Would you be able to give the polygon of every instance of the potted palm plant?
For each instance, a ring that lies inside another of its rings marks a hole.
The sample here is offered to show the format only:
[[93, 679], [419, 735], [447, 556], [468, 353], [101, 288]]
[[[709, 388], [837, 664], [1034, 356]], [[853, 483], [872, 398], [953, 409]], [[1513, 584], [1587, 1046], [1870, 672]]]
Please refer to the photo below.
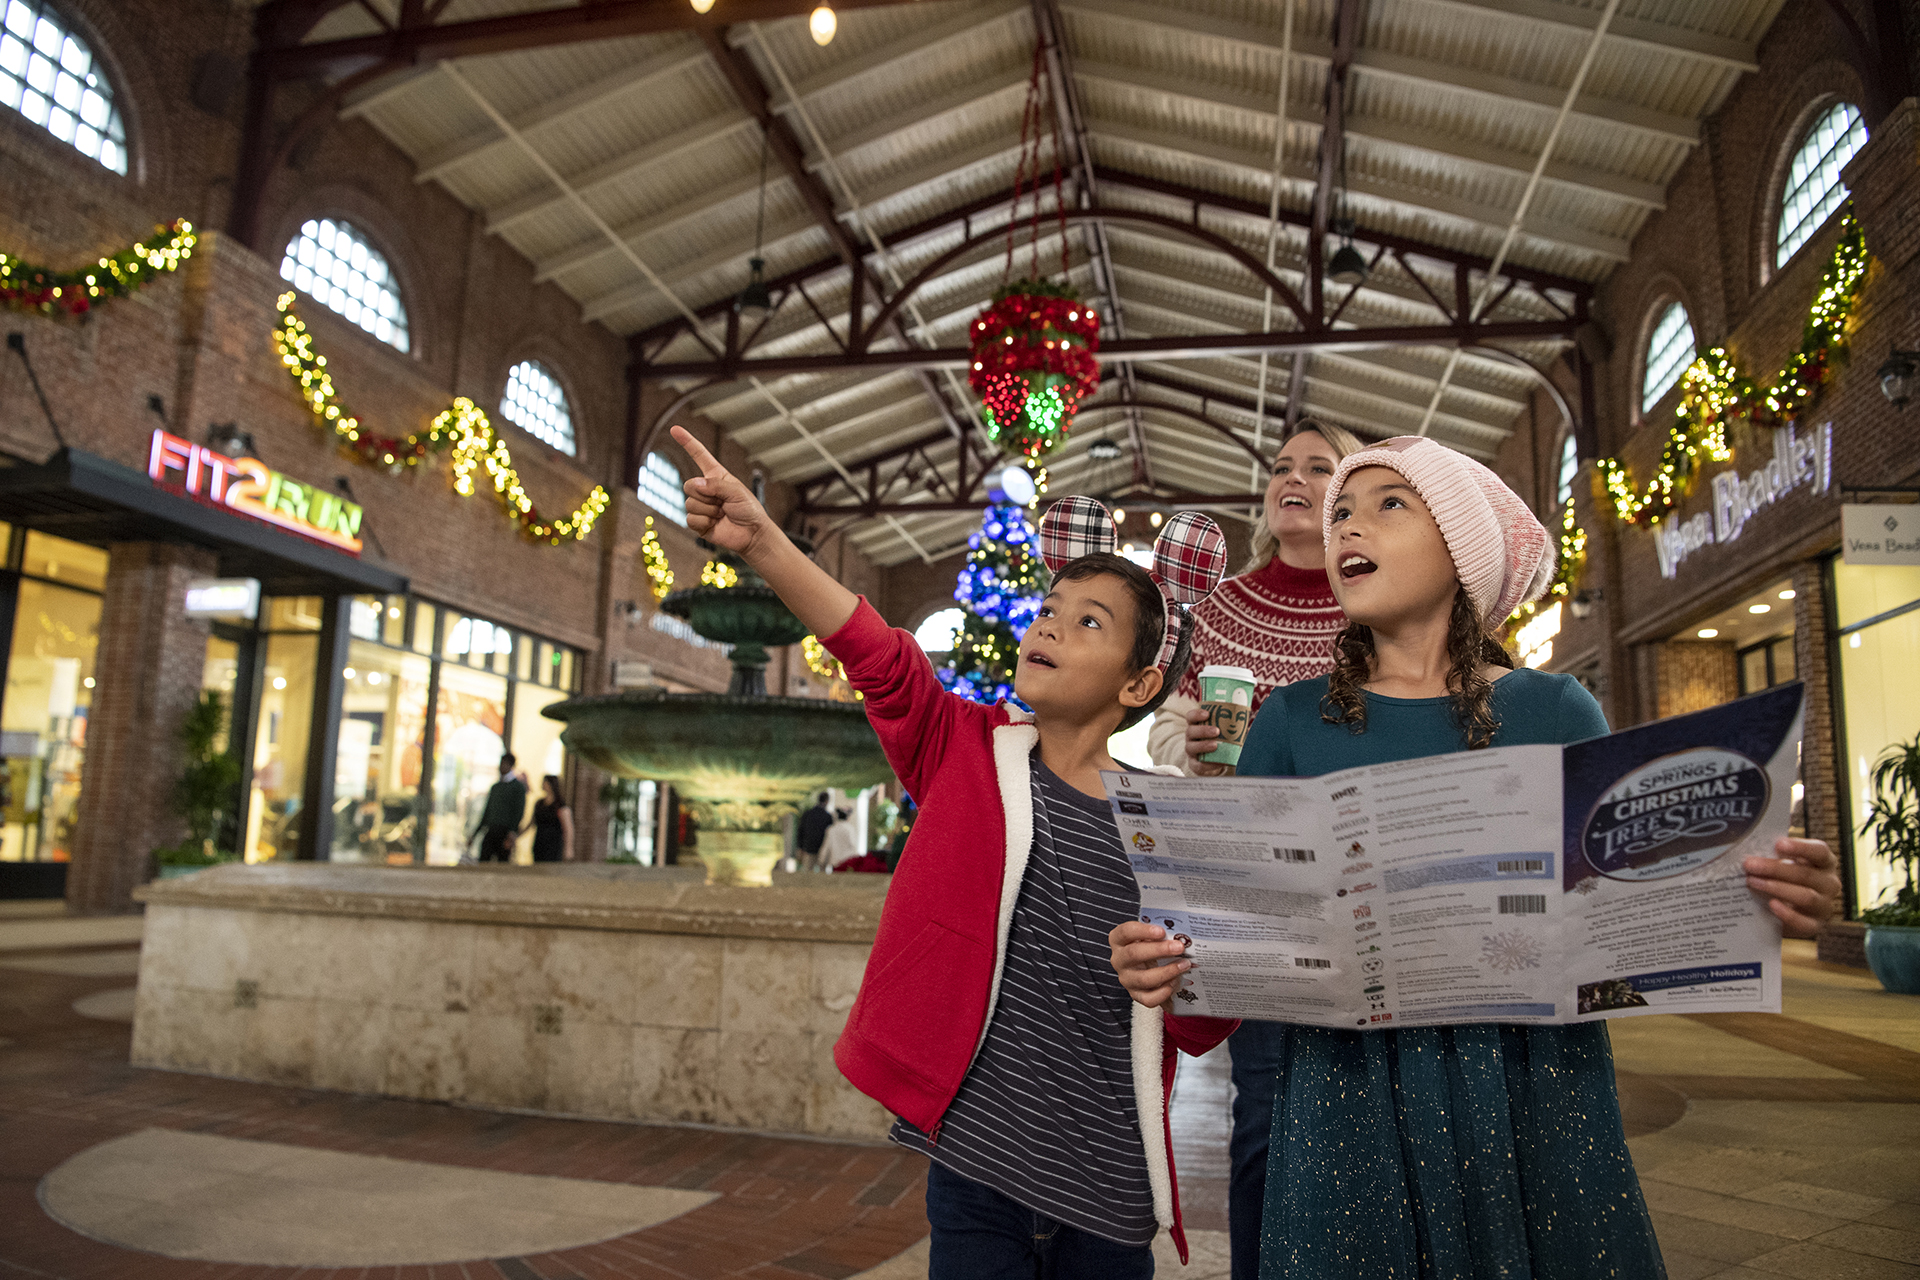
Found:
[[1870, 778], [1873, 795], [1869, 815], [1859, 832], [1873, 838], [1876, 856], [1898, 867], [1905, 882], [1889, 899], [1861, 913], [1861, 919], [1868, 927], [1865, 949], [1869, 966], [1887, 991], [1920, 995], [1920, 889], [1915, 882], [1916, 862], [1920, 862], [1920, 734], [1911, 741], [1891, 745], [1876, 762]]
[[240, 774], [240, 762], [230, 749], [220, 750], [219, 743], [227, 725], [221, 695], [208, 690], [188, 713], [179, 733], [187, 764], [174, 790], [175, 810], [188, 822], [188, 836], [178, 844], [153, 851], [160, 879], [182, 876], [210, 865], [233, 860], [231, 822]]

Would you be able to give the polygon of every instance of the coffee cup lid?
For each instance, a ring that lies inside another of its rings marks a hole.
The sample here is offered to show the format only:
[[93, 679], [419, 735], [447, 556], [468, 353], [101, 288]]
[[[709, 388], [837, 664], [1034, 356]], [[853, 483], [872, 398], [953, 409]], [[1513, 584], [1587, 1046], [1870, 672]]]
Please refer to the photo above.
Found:
[[1255, 683], [1255, 677], [1249, 669], [1243, 667], [1226, 665], [1208, 665], [1199, 673], [1200, 678], [1237, 679], [1250, 684]]

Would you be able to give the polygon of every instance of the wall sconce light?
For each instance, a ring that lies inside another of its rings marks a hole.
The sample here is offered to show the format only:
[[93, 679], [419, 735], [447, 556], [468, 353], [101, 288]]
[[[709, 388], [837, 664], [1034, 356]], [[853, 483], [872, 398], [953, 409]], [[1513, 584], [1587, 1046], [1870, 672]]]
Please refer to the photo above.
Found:
[[645, 612], [637, 602], [632, 600], [616, 602], [615, 607], [616, 612], [623, 617], [629, 626], [638, 625], [645, 617]]
[[1591, 591], [1583, 590], [1569, 601], [1570, 610], [1574, 618], [1584, 620], [1592, 615], [1599, 600], [1603, 599], [1603, 592], [1597, 589]]
[[1876, 371], [1883, 394], [1897, 408], [1904, 410], [1916, 391], [1916, 380], [1920, 378], [1920, 351], [1907, 351], [1892, 347], [1888, 360]]

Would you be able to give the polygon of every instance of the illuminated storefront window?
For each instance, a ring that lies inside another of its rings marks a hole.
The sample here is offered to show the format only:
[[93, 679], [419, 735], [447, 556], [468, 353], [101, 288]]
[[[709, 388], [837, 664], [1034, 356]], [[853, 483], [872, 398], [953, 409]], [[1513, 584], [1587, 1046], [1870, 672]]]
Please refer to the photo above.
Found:
[[1911, 741], [1920, 731], [1920, 566], [1850, 565], [1836, 559], [1832, 567], [1843, 747], [1839, 755], [1853, 833], [1852, 883], [1854, 912], [1876, 905], [1900, 885], [1898, 870], [1876, 856], [1870, 836], [1859, 833], [1872, 805], [1870, 776], [1874, 762], [1889, 745]]

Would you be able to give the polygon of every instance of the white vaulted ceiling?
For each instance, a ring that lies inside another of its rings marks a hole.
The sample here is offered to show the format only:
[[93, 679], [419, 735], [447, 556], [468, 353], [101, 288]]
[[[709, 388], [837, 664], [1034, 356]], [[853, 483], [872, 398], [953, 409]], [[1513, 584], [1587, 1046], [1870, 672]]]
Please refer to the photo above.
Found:
[[[952, 219], [1012, 187], [1038, 23], [1058, 30], [1092, 166], [1093, 204], [1189, 219], [1193, 191], [1217, 198], [1200, 223], [1264, 260], [1272, 230], [1276, 274], [1304, 295], [1308, 230], [1270, 219], [1283, 61], [1288, 84], [1277, 205], [1296, 219], [1313, 203], [1338, 0], [1292, 0], [1291, 59], [1283, 59], [1285, 0], [924, 0], [841, 10], [837, 38], [816, 47], [802, 17], [727, 27], [724, 39], [750, 62], [882, 289], [889, 293], [967, 237], [1005, 224], [1005, 203]], [[345, 105], [416, 161], [419, 181], [440, 183], [599, 322], [622, 335], [657, 333], [738, 293], [754, 241], [762, 133], [699, 34], [674, 32], [452, 59], [368, 84]], [[1369, 258], [1380, 235], [1492, 260], [1500, 252], [1607, 4], [1604, 0], [1367, 0], [1346, 81], [1347, 205]], [[1743, 73], [1783, 0], [1621, 0], [1556, 136], [1505, 261], [1590, 286], [1620, 262], [1714, 111]], [[1245, 493], [1253, 482], [1247, 445], [1269, 444], [1286, 414], [1292, 355], [1144, 359], [1105, 384], [1050, 465], [1056, 492], [1115, 482], [1086, 452], [1104, 434], [1124, 443], [1162, 492]], [[798, 373], [711, 385], [693, 399], [776, 478], [805, 483], [978, 417], [959, 371], [867, 370]], [[1419, 430], [1487, 459], [1513, 429], [1529, 392], [1568, 344], [1556, 338], [1503, 342], [1506, 354], [1412, 345], [1306, 356], [1299, 411], [1375, 437]], [[1111, 261], [1107, 338], [1255, 332], [1294, 323], [1250, 273], [1217, 249], [1148, 223], [1108, 222], [1103, 238], [1078, 225], [1066, 232], [1075, 285], [1100, 302]], [[906, 343], [953, 349], [1003, 276], [1004, 246], [983, 246], [936, 275], [905, 307]], [[1452, 269], [1387, 255], [1347, 305], [1341, 325], [1402, 326], [1444, 323]], [[779, 306], [751, 356], [830, 355], [846, 332], [851, 275], [831, 265]], [[768, 169], [764, 254], [769, 278], [837, 260], [836, 244], [778, 163]], [[947, 551], [978, 522], [963, 511], [859, 520], [851, 536], [882, 564]], [[1493, 319], [1555, 320], [1555, 304], [1531, 287], [1507, 292], [1473, 277]], [[309, 41], [378, 33], [373, 11], [395, 22], [394, 0], [334, 10]], [[439, 22], [528, 11], [526, 0], [451, 0]], [[701, 361], [707, 351], [685, 331], [648, 354], [659, 362]], [[1059, 230], [1041, 218], [1041, 269], [1060, 264]], [[1193, 422], [1202, 401], [1244, 444]], [[924, 483], [908, 483], [888, 501], [933, 500]], [[844, 505], [855, 497], [843, 484], [818, 499]], [[710, 316], [701, 328], [717, 346], [725, 321]], [[934, 462], [954, 457], [952, 442], [927, 447]]]

